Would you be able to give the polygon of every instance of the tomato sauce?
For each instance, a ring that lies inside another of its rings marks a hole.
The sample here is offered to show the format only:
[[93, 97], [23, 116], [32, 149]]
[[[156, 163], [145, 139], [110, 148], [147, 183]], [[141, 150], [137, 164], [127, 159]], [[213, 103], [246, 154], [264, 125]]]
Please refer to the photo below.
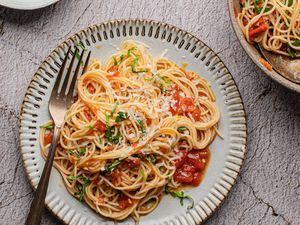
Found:
[[195, 121], [199, 121], [201, 116], [201, 112], [199, 108], [199, 107], [196, 106], [195, 103], [192, 98], [186, 97], [181, 97], [180, 94], [181, 93], [178, 87], [178, 86], [175, 85], [173, 88], [174, 91], [175, 89], [175, 93], [173, 94], [173, 98], [176, 102], [174, 105], [169, 107], [169, 111], [173, 114], [171, 115], [176, 115], [176, 114], [180, 115], [184, 113], [190, 113]]
[[180, 150], [179, 154], [182, 156], [179, 159], [175, 160], [176, 172], [175, 170], [174, 178], [177, 182], [194, 186], [198, 186], [200, 183], [202, 179], [209, 161], [210, 153], [208, 149], [204, 149], [202, 150], [191, 150], [193, 151]]
[[47, 133], [44, 135], [44, 145], [50, 144], [52, 141], [53, 133], [51, 132]]
[[109, 68], [107, 72], [111, 74], [113, 76], [118, 76], [119, 74], [119, 70], [118, 66], [113, 66]]
[[131, 168], [138, 167], [140, 164], [140, 159], [138, 158], [133, 157], [131, 158], [126, 158], [124, 163], [122, 165], [123, 167], [131, 169]]
[[95, 92], [95, 87], [91, 84], [90, 83], [87, 87], [90, 94], [94, 94]]
[[98, 120], [97, 121], [94, 126], [100, 133], [104, 133], [106, 129], [106, 126], [102, 121]]
[[123, 194], [122, 196], [118, 198], [119, 207], [122, 209], [124, 209], [131, 206], [132, 204], [133, 206], [133, 200], [127, 196]]

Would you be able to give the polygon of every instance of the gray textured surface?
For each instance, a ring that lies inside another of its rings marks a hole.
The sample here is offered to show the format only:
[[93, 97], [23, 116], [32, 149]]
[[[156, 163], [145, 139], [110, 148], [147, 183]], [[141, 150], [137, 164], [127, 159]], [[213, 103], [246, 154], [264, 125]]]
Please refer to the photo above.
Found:
[[[300, 224], [300, 100], [300, 94], [295, 93], [288, 90], [267, 78], [252, 62], [245, 54], [236, 38], [230, 23], [225, 0], [202, 0], [186, 1], [168, 0], [134, 1], [108, 0], [72, 1], [62, 0], [57, 4], [41, 10], [26, 12], [0, 8], [0, 76], [1, 80], [0, 101], [0, 224], [23, 224], [33, 195], [25, 174], [19, 152], [18, 135], [18, 116], [21, 103], [29, 81], [44, 58], [64, 39], [77, 31], [90, 25], [111, 19], [130, 18], [145, 18], [159, 20], [175, 25], [194, 34], [205, 42], [216, 51], [228, 67], [236, 81], [244, 101], [248, 119], [248, 151], [241, 175], [228, 197], [222, 206], [205, 224], [212, 225], [222, 224], [227, 225], [275, 225]], [[47, 212], [43, 219], [42, 224], [61, 224], [51, 215]]]

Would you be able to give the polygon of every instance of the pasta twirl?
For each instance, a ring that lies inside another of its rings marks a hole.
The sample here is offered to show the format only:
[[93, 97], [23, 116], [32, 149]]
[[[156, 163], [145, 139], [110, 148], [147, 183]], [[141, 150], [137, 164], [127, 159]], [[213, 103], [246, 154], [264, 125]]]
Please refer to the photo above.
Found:
[[[166, 58], [160, 57], [154, 58], [147, 51], [147, 47], [141, 43], [128, 40], [123, 43], [119, 51], [113, 55], [103, 64], [98, 60], [93, 61], [86, 72], [79, 80], [77, 85], [78, 93], [78, 98], [67, 112], [55, 157], [54, 165], [62, 175], [66, 187], [70, 193], [80, 200], [86, 202], [89, 206], [102, 215], [117, 220], [122, 220], [131, 215], [137, 222], [141, 215], [145, 215], [155, 209], [164, 193], [169, 193], [182, 200], [187, 197], [183, 193], [176, 191], [186, 185], [192, 185], [196, 186], [200, 183], [209, 159], [208, 145], [214, 140], [220, 115], [219, 111], [214, 102], [215, 97], [207, 81], [192, 72], [187, 71]], [[47, 158], [47, 152], [51, 139], [51, 129], [46, 129], [50, 122], [41, 129], [41, 146], [43, 157]]]

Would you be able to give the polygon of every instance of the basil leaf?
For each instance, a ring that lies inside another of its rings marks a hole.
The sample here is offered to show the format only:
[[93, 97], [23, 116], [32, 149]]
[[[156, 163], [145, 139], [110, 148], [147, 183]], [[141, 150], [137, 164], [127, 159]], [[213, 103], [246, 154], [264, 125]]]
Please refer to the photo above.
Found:
[[164, 84], [160, 84], [160, 87], [159, 87], [161, 91], [161, 93], [165, 93], [173, 91], [171, 90], [166, 90], [163, 85]]
[[189, 208], [187, 209], [192, 209], [194, 206], [194, 200], [188, 195], [187, 195], [182, 191], [176, 191], [170, 190], [168, 186], [165, 186], [165, 192], [166, 194], [170, 194], [171, 196], [175, 198], [179, 198], [180, 199], [180, 203], [183, 207], [184, 202], [182, 201], [185, 199], [187, 199], [191, 201], [191, 205], [187, 207]]
[[80, 202], [83, 202], [84, 198], [84, 189], [83, 185], [79, 184], [78, 183], [77, 187], [79, 191], [74, 193], [74, 195], [78, 198]]
[[84, 155], [86, 153], [86, 149], [84, 148], [80, 148], [79, 153], [80, 155]]
[[125, 112], [119, 112], [117, 118], [116, 116], [115, 122], [121, 122], [127, 119], [128, 118], [128, 114]]
[[48, 124], [50, 125], [41, 125], [40, 128], [53, 129], [54, 127], [54, 125], [52, 124]]
[[151, 155], [147, 155], [145, 156], [146, 160], [150, 162], [151, 164], [155, 164], [157, 161], [157, 155], [155, 154]]
[[139, 56], [136, 56], [131, 67], [132, 68], [132, 72], [135, 73], [149, 72], [147, 71], [149, 70], [142, 70], [138, 71], [137, 72], [136, 67], [138, 64]]
[[288, 0], [288, 5], [289, 7], [292, 6], [293, 2], [293, 0]]
[[118, 65], [117, 59], [113, 56], [112, 59], [113, 57], [114, 63], [115, 66]]
[[292, 42], [293, 47], [294, 46], [299, 47], [300, 45], [300, 39], [298, 39]]
[[80, 155], [77, 151], [74, 150], [70, 150], [65, 153], [74, 154], [77, 156], [77, 157], [79, 161]]
[[288, 46], [288, 51], [289, 55], [291, 58], [295, 58], [295, 54], [296, 56], [295, 51], [291, 46]]
[[[75, 55], [75, 57], [79, 60], [80, 60], [80, 56], [81, 57], [78, 51], [77, 51]], [[81, 62], [80, 62], [83, 67], [84, 63], [81, 59]]]
[[89, 125], [86, 127], [92, 130], [97, 131], [98, 129], [90, 125]]
[[164, 81], [165, 83], [170, 84], [171, 82], [168, 78], [158, 75], [156, 76], [158, 77]]
[[137, 119], [137, 121], [141, 128], [142, 133], [145, 134], [146, 133], [144, 125], [141, 119]]
[[114, 160], [112, 163], [105, 166], [105, 172], [109, 174], [111, 174], [113, 171], [114, 170], [120, 165], [122, 161], [118, 160]]
[[134, 48], [129, 49], [127, 53], [128, 57], [129, 55], [130, 57], [131, 53], [135, 55], [135, 54], [131, 52], [138, 49], [136, 48], [138, 47], [132, 47]]
[[[115, 127], [117, 126], [113, 126], [111, 127], [106, 127], [105, 136], [108, 140], [110, 142], [116, 144], [118, 144], [120, 139], [120, 131]], [[117, 129], [117, 133], [118, 134], [114, 135], [116, 130], [114, 129]]]
[[180, 127], [176, 130], [180, 131], [184, 131], [188, 129], [185, 127]]
[[69, 176], [67, 179], [75, 181], [82, 180], [84, 184], [85, 185], [89, 185], [91, 183], [89, 179], [87, 177], [81, 176]]
[[119, 66], [121, 64], [125, 57], [125, 55], [123, 53], [120, 57], [120, 60], [118, 64]]

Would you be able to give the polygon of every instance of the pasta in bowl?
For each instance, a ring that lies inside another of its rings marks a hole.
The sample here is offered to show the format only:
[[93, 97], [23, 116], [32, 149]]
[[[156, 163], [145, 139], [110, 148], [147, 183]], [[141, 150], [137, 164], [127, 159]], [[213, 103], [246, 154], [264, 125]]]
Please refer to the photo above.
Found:
[[[100, 60], [94, 60], [86, 72], [79, 80], [77, 85], [78, 93], [77, 99], [65, 115], [65, 121], [54, 161], [54, 165], [62, 175], [66, 188], [70, 193], [81, 201], [85, 201], [89, 206], [102, 215], [117, 220], [122, 220], [131, 215], [138, 223], [140, 217], [153, 211], [159, 203], [164, 193], [179, 198], [182, 204], [184, 200], [189, 202], [189, 207], [193, 207], [193, 200], [181, 190], [187, 186], [199, 186], [203, 177], [210, 158], [209, 146], [219, 132], [217, 128], [220, 115], [219, 110], [215, 103], [215, 97], [207, 81], [164, 57], [152, 57], [143, 43], [128, 40], [123, 42], [120, 50], [107, 59], [106, 63], [102, 64]], [[47, 158], [47, 150], [52, 138], [51, 121], [42, 126], [40, 136], [40, 141], [43, 158]]]

